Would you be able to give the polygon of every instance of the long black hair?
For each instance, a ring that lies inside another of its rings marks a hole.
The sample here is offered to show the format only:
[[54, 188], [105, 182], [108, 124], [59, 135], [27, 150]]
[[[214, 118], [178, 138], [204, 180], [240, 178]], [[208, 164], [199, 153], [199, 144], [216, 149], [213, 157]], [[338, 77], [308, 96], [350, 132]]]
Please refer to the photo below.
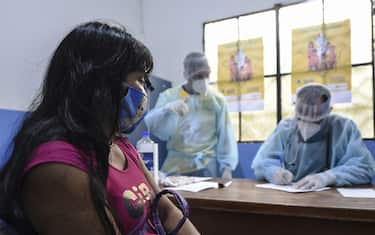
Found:
[[0, 173], [0, 217], [17, 228], [24, 228], [19, 231], [25, 232], [32, 228], [22, 208], [21, 184], [23, 171], [30, 158], [32, 151], [40, 144], [53, 140], [62, 140], [72, 144], [82, 151], [95, 157], [88, 162], [91, 195], [100, 220], [108, 234], [114, 234], [113, 226], [105, 211], [109, 207], [106, 200], [105, 185], [108, 173], [108, 162], [109, 146], [112, 137], [118, 129], [117, 121], [120, 100], [124, 94], [122, 83], [130, 72], [143, 72], [147, 75], [153, 69], [153, 61], [150, 51], [140, 42], [133, 37], [121, 25], [95, 21], [80, 25], [71, 31], [62, 41], [54, 52], [47, 70], [41, 90], [32, 103], [19, 131], [12, 142], [14, 148], [9, 160]]

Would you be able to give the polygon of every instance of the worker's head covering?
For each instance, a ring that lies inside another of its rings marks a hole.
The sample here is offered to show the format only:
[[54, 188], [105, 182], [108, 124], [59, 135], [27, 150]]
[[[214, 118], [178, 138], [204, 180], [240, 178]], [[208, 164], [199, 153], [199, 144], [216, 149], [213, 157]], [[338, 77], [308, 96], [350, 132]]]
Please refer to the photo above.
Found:
[[205, 72], [210, 73], [210, 69], [207, 58], [206, 57], [203, 53], [197, 52], [191, 52], [185, 57], [184, 62], [184, 77], [187, 79], [191, 79], [196, 75], [202, 72]]

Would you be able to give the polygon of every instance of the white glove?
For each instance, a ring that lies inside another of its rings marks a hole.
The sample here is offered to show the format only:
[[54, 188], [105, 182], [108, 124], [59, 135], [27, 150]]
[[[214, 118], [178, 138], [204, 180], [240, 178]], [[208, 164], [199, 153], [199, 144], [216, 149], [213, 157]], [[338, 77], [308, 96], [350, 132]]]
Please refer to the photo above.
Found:
[[178, 113], [180, 116], [184, 116], [189, 110], [189, 108], [185, 101], [180, 99], [167, 104], [166, 107], [167, 110], [169, 111]]
[[331, 185], [335, 183], [335, 177], [332, 173], [326, 172], [322, 172], [324, 173], [312, 174], [307, 176], [298, 181], [294, 186], [295, 188], [300, 189], [308, 189], [315, 190], [324, 187], [328, 185]]
[[293, 175], [290, 171], [282, 168], [279, 168], [275, 173], [273, 177], [272, 178], [271, 183], [279, 185], [286, 185], [291, 183], [293, 179], [294, 176]]
[[226, 179], [232, 179], [232, 171], [230, 167], [225, 167], [222, 174], [221, 178]]

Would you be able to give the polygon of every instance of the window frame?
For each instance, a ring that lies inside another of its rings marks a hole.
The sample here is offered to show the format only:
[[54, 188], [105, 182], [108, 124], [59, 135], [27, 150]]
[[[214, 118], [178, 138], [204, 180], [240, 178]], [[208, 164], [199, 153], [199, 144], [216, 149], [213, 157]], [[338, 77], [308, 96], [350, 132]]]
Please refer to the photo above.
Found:
[[[276, 4], [271, 8], [266, 9], [237, 15], [214, 20], [208, 21], [203, 22], [203, 28], [202, 38], [203, 50], [205, 53], [205, 45], [206, 47], [205, 39], [206, 25], [232, 19], [236, 19], [238, 27], [238, 31], [237, 40], [240, 41], [240, 30], [239, 21], [240, 17], [242, 17], [271, 11], [275, 11], [275, 16], [276, 42], [275, 40], [276, 48], [276, 74], [265, 74], [264, 78], [276, 77], [276, 126], [282, 119], [282, 82], [281, 80], [283, 76], [292, 76], [292, 71], [288, 73], [281, 73], [280, 56], [280, 17], [279, 13], [281, 8], [306, 3], [306, 1], [300, 1], [295, 3], [283, 4]], [[373, 124], [373, 137], [369, 138], [363, 138], [363, 140], [375, 140], [375, 72], [375, 60], [374, 56], [375, 52], [375, 43], [374, 34], [375, 28], [374, 24], [375, 12], [375, 0], [367, 0], [371, 2], [371, 46], [372, 50], [370, 62], [363, 63], [351, 64], [352, 68], [363, 66], [372, 66], [372, 110], [373, 116], [372, 120]], [[257, 140], [245, 141], [241, 140], [242, 138], [242, 112], [238, 112], [238, 126], [239, 130], [238, 137], [239, 138], [238, 143], [262, 143], [266, 140]], [[324, 8], [322, 8], [323, 14], [323, 20], [324, 18]]]

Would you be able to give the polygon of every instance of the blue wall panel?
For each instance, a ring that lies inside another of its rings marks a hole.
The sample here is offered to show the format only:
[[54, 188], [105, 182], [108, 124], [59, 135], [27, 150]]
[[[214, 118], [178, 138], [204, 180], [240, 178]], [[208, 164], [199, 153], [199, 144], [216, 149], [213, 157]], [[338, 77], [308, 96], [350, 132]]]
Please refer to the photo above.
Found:
[[25, 112], [12, 110], [0, 109], [0, 170], [4, 164], [7, 160], [9, 156], [9, 152], [12, 150], [9, 148], [9, 144], [17, 130], [23, 119]]

